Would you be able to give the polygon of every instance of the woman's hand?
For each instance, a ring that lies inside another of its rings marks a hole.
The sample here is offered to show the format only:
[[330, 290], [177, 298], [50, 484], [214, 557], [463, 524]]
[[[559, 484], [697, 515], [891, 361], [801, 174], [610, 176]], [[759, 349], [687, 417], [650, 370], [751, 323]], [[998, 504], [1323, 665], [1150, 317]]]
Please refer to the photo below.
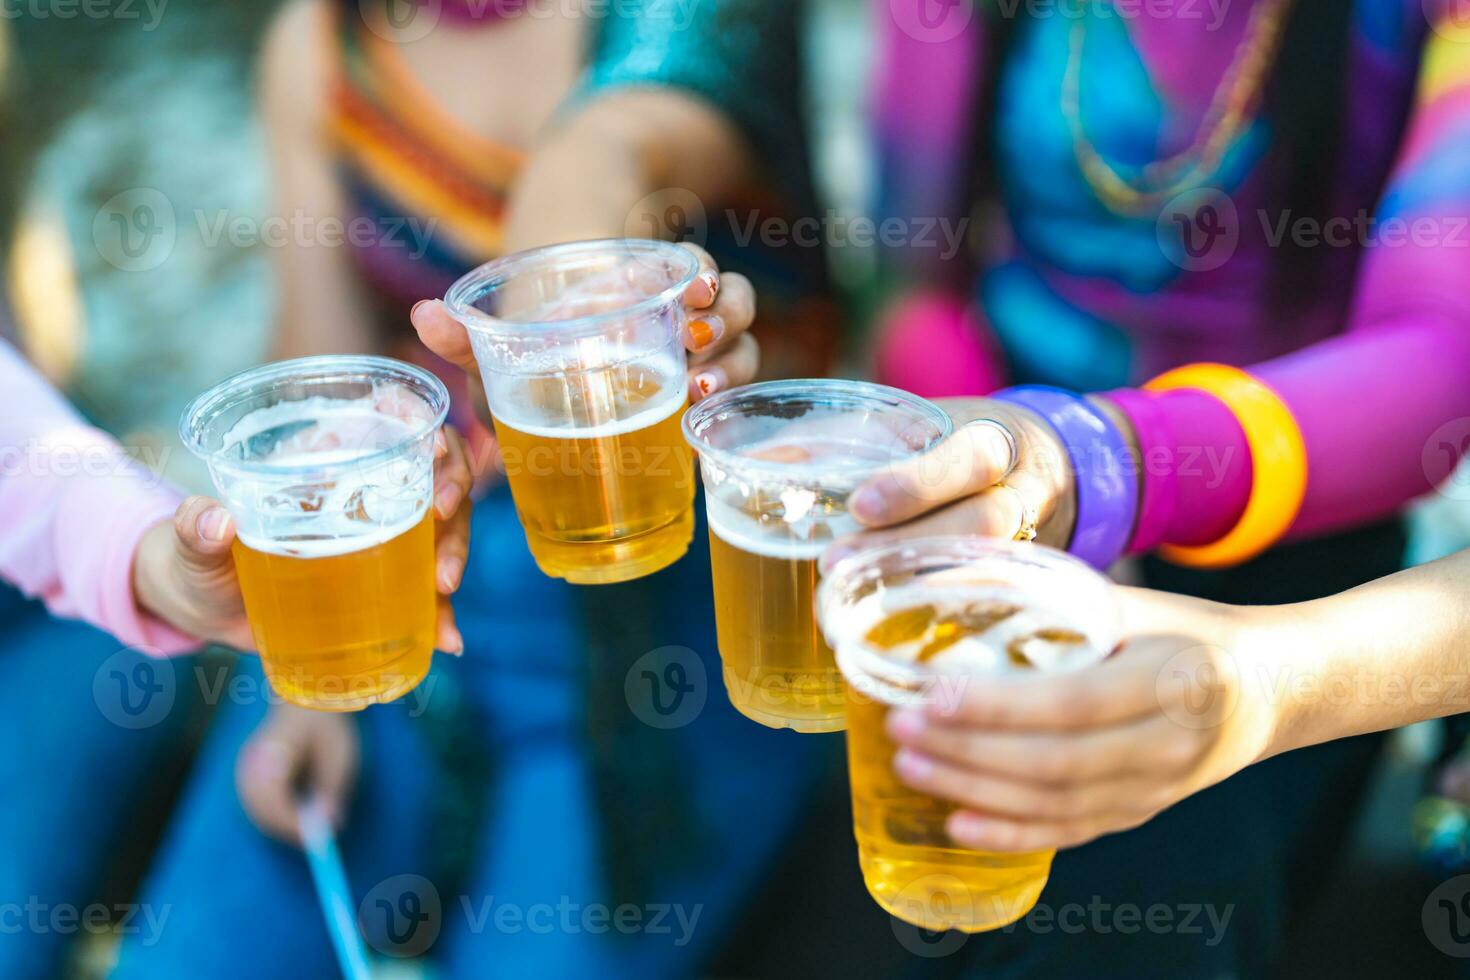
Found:
[[949, 817], [948, 832], [961, 846], [994, 851], [1025, 851], [1076, 846], [1102, 835], [1136, 827], [1180, 800], [1222, 780], [1272, 753], [1276, 707], [1256, 665], [1269, 663], [1250, 611], [1187, 598], [1129, 589], [1122, 591], [1130, 640], [1110, 659], [1075, 673], [969, 685], [947, 703], [889, 712], [888, 732], [900, 747], [893, 764], [900, 778], [914, 789], [953, 801], [962, 807]]
[[[181, 503], [172, 522], [159, 523], [145, 531], [133, 560], [133, 592], [140, 607], [188, 635], [249, 651], [254, 645], [245, 613], [231, 548], [237, 530], [232, 517], [222, 504], [210, 498], [195, 495]], [[466, 503], [472, 480], [465, 442], [456, 430], [445, 426], [435, 442], [436, 585], [439, 594], [438, 649], [457, 655], [463, 651], [463, 641], [456, 627], [449, 597], [459, 586], [468, 552], [470, 508]]]
[[824, 568], [857, 549], [908, 537], [949, 534], [974, 534], [1012, 539], [1034, 523], [1037, 541], [1065, 548], [1075, 519], [1075, 486], [1066, 451], [1050, 426], [1026, 409], [990, 398], [937, 399], [954, 422], [954, 434], [923, 455], [892, 466], [859, 487], [849, 499], [850, 514], [873, 531], [836, 543], [823, 557]]
[[[759, 366], [759, 346], [748, 330], [754, 320], [756, 298], [749, 279], [737, 273], [721, 274], [709, 254], [694, 244], [683, 244], [699, 258], [700, 272], [683, 297], [689, 316], [683, 343], [690, 354], [688, 378], [689, 396], [691, 403], [723, 389], [753, 381]], [[489, 422], [481, 387], [480, 372], [465, 328], [449, 314], [441, 300], [426, 300], [414, 305], [410, 319], [424, 345], [435, 354], [461, 367], [469, 376], [482, 420]]]
[[286, 704], [276, 705], [242, 748], [236, 767], [237, 792], [248, 815], [263, 832], [282, 841], [301, 846], [296, 807], [300, 799], [313, 796], [319, 799], [330, 822], [340, 827], [352, 794], [359, 764], [359, 745], [355, 719], [345, 714], [313, 711]]

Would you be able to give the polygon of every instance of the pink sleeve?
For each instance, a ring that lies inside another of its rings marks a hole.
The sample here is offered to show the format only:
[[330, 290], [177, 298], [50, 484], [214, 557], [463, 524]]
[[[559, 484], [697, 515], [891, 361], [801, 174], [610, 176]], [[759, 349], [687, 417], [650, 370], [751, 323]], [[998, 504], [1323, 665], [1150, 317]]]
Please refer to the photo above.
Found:
[[1129, 551], [1147, 553], [1161, 544], [1200, 545], [1220, 539], [1235, 525], [1249, 498], [1254, 468], [1244, 433], [1232, 412], [1214, 396], [1190, 388], [1158, 393], [1129, 389], [1109, 396], [1130, 417], [1139, 440], [1141, 501], [1139, 528]]
[[107, 435], [88, 425], [10, 346], [0, 339], [0, 390], [6, 391], [7, 409], [0, 416], [0, 576], [28, 595], [41, 598], [55, 615], [79, 618], [112, 633], [121, 643], [154, 654], [178, 653], [201, 645], [137, 608], [132, 591], [133, 556], [144, 532], [152, 525], [171, 518], [181, 496], [132, 459]]
[[[1290, 408], [1302, 432], [1308, 458], [1308, 483], [1300, 512], [1288, 538], [1302, 538], [1357, 525], [1386, 516], [1448, 477], [1470, 443], [1470, 308], [1455, 316], [1443, 305], [1432, 312], [1404, 313], [1250, 369], [1276, 392]], [[1182, 390], [1150, 396], [1166, 423], [1141, 432], [1144, 507], [1173, 506], [1160, 535], [1134, 542], [1137, 551], [1163, 544], [1202, 545], [1224, 536], [1238, 520], [1249, 497], [1253, 469], [1242, 429], [1222, 402], [1200, 391]], [[1132, 416], [1139, 410], [1126, 399], [1115, 400]]]
[[1346, 335], [1259, 367], [1255, 372], [1281, 395], [1294, 412], [1307, 446], [1309, 478], [1304, 503], [1290, 536], [1303, 537], [1354, 525], [1390, 514], [1413, 498], [1427, 492], [1452, 471], [1470, 434], [1470, 314], [1455, 323], [1437, 313], [1399, 318], [1395, 327]]
[[1377, 208], [1360, 265], [1347, 332], [1342, 336], [1252, 369], [1281, 395], [1296, 415], [1308, 448], [1309, 477], [1306, 497], [1292, 536], [1316, 534], [1385, 516], [1450, 475], [1470, 434], [1470, 205], [1470, 156], [1465, 149], [1470, 132], [1470, 49], [1463, 30], [1435, 30], [1427, 35], [1416, 104], [1394, 167]]
[[[1463, 32], [1438, 30], [1428, 33], [1416, 105], [1392, 173], [1369, 226], [1346, 330], [1341, 336], [1248, 369], [1287, 402], [1301, 429], [1307, 453], [1309, 483], [1290, 538], [1311, 536], [1385, 517], [1447, 478], [1470, 445], [1470, 221], [1470, 155], [1464, 151], [1470, 136], [1470, 49]], [[1163, 540], [1183, 544], [1205, 543], [1230, 529], [1244, 508], [1251, 468], [1232, 466], [1217, 485], [1178, 473], [1148, 474], [1144, 501], [1154, 480], [1154, 497], [1179, 503]], [[1169, 437], [1182, 467], [1191, 452], [1248, 455], [1239, 426], [1221, 416], [1223, 406], [1198, 392], [1166, 394]]]

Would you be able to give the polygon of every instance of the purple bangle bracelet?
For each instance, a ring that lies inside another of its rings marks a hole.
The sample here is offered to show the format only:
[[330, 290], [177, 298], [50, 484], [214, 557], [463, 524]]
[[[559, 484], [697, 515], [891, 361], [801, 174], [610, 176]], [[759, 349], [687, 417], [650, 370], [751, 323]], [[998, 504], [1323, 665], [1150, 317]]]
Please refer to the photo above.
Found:
[[1155, 450], [1172, 452], [1175, 443], [1166, 415], [1154, 394], [1134, 389], [1120, 389], [1104, 395], [1128, 418], [1134, 429], [1138, 445], [1137, 472], [1142, 485], [1137, 523], [1127, 552], [1134, 554], [1151, 552], [1163, 543], [1176, 511], [1177, 489], [1174, 468], [1170, 466], [1151, 468], [1148, 461]]
[[1125, 440], [1112, 421], [1077, 394], [1051, 386], [1028, 385], [1006, 389], [993, 397], [1036, 412], [1055, 430], [1067, 450], [1076, 480], [1077, 504], [1076, 525], [1068, 551], [1095, 567], [1106, 569], [1123, 554], [1133, 534], [1138, 507], [1137, 481]]

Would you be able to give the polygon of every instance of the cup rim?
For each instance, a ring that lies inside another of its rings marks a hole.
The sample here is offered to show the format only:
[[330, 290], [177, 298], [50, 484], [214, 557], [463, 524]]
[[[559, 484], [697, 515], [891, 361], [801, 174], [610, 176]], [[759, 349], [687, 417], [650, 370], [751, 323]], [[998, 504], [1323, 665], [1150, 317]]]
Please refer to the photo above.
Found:
[[216, 383], [192, 400], [179, 418], [179, 437], [187, 450], [213, 467], [234, 471], [276, 474], [308, 473], [322, 470], [321, 463], [280, 464], [267, 461], [249, 462], [223, 460], [218, 451], [205, 448], [201, 440], [202, 429], [198, 423], [205, 414], [221, 411], [233, 401], [262, 386], [288, 379], [295, 375], [308, 375], [317, 381], [347, 380], [351, 376], [375, 371], [420, 385], [433, 415], [393, 444], [338, 463], [355, 466], [387, 459], [401, 452], [402, 448], [441, 427], [447, 418], [450, 396], [443, 382], [432, 373], [416, 365], [392, 358], [373, 355], [317, 355], [268, 363], [238, 372]]
[[932, 422], [938, 430], [934, 439], [925, 447], [894, 459], [857, 468], [830, 468], [845, 479], [863, 478], [895, 462], [913, 458], [931, 450], [954, 433], [953, 419], [942, 408], [929, 400], [901, 389], [866, 381], [828, 378], [810, 378], [757, 382], [722, 391], [698, 402], [685, 413], [682, 424], [685, 439], [701, 457], [713, 460], [723, 468], [775, 478], [805, 482], [802, 475], [813, 470], [809, 463], [756, 459], [734, 450], [714, 446], [702, 433], [702, 429], [721, 413], [737, 406], [741, 401], [757, 397], [811, 392], [839, 394], [878, 401], [897, 401], [913, 411], [916, 418]]
[[[460, 277], [445, 294], [444, 303], [449, 313], [470, 332], [499, 337], [539, 335], [578, 337], [600, 333], [608, 322], [633, 317], [678, 300], [694, 281], [699, 272], [699, 260], [695, 253], [675, 243], [654, 239], [606, 238], [555, 244], [514, 253], [488, 262]], [[600, 255], [618, 251], [634, 258], [640, 253], [683, 263], [685, 271], [673, 284], [628, 306], [614, 310], [563, 320], [534, 320], [492, 316], [476, 308], [473, 303], [490, 285], [548, 260], [568, 257]]]
[[[928, 554], [938, 557], [950, 556], [960, 562], [1000, 556], [1055, 567], [1058, 571], [1109, 591], [1112, 580], [1085, 562], [1068, 553], [1046, 545], [966, 534], [922, 536], [869, 547], [840, 558], [821, 578], [813, 601], [825, 641], [832, 647], [845, 679], [858, 686], [842, 666], [859, 660], [858, 669], [881, 684], [906, 689], [934, 680], [957, 676], [990, 676], [974, 674], [955, 674], [894, 660], [860, 641], [839, 644], [824, 623], [830, 607], [837, 602], [837, 593], [866, 568], [871, 568], [884, 559], [911, 551], [917, 557]], [[1115, 598], [1108, 613], [1107, 638], [1112, 646], [1100, 652], [1098, 660], [1106, 659], [1121, 640], [1121, 608]], [[1003, 682], [1006, 677], [996, 674], [997, 681]]]

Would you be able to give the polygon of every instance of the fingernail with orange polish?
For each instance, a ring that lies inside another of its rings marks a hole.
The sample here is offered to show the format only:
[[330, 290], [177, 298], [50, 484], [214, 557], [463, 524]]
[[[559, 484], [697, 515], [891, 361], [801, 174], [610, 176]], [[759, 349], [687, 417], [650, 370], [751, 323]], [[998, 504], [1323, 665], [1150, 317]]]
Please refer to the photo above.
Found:
[[716, 343], [724, 333], [724, 324], [722, 319], [718, 316], [711, 315], [703, 318], [692, 320], [689, 327], [695, 350], [702, 350]]
[[706, 372], [698, 374], [695, 379], [695, 384], [699, 392], [701, 397], [707, 397], [719, 389], [719, 382], [715, 375]]

